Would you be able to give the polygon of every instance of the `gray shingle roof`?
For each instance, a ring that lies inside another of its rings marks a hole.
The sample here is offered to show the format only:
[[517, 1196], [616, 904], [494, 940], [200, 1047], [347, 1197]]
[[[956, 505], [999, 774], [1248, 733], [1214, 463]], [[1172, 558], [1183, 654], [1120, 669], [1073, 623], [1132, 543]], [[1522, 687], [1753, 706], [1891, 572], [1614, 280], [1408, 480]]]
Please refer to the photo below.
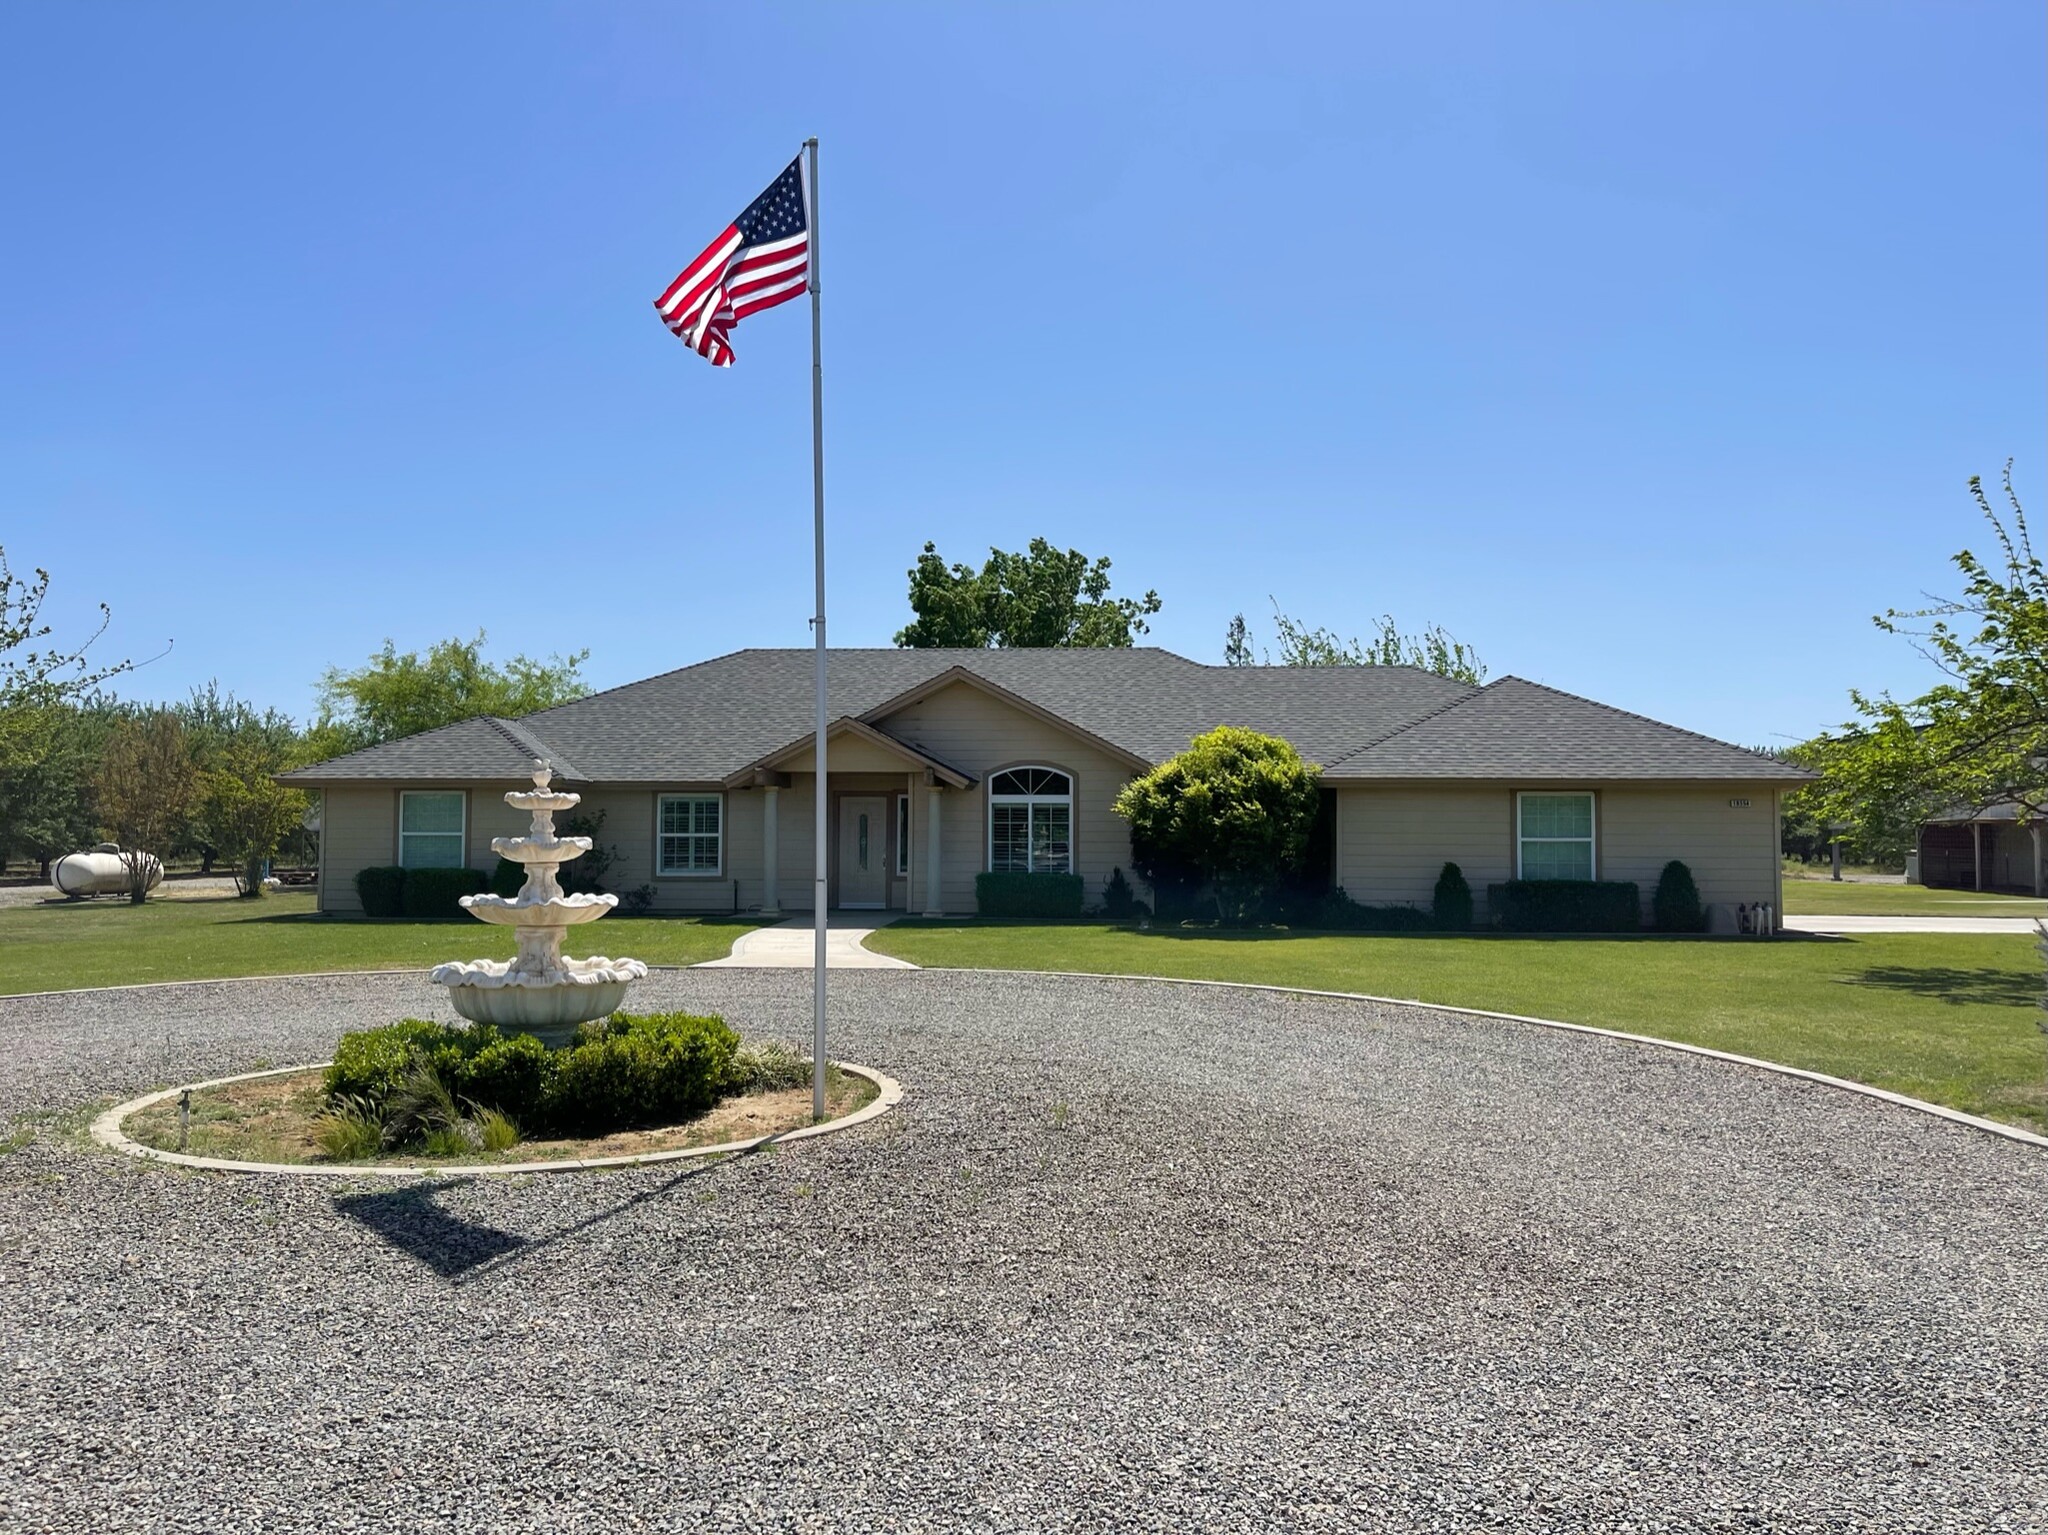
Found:
[[[1481, 776], [1471, 766], [1540, 758], [1545, 776], [1797, 778], [1797, 772], [1764, 757], [1512, 678], [1483, 690], [1409, 667], [1235, 668], [1203, 665], [1159, 648], [1111, 650], [833, 650], [828, 670], [830, 715], [861, 717], [955, 668], [964, 669], [1146, 762], [1162, 761], [1184, 748], [1192, 735], [1225, 723], [1281, 735], [1336, 777]], [[806, 649], [743, 650], [510, 721], [472, 720], [344, 756], [289, 775], [300, 782], [485, 780], [523, 775], [531, 755], [547, 755], [563, 778], [586, 783], [712, 784], [790, 743], [811, 726], [813, 653]], [[1433, 764], [1404, 772], [1382, 770], [1401, 762]], [[1491, 776], [1525, 776], [1539, 769], [1518, 768]]]
[[1475, 779], [1680, 780], [1729, 779], [1804, 782], [1814, 775], [1777, 759], [1516, 677], [1505, 677], [1363, 749], [1326, 766], [1325, 778], [1332, 781], [1383, 779]]

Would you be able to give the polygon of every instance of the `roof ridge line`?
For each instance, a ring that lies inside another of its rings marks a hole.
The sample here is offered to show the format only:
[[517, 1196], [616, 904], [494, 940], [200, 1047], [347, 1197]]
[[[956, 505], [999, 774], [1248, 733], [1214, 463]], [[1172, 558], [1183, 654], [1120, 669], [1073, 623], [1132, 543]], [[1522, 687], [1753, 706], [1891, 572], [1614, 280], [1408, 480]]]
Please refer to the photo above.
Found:
[[[1365, 753], [1372, 751], [1405, 733], [1475, 700], [1503, 681], [1511, 679], [1504, 677], [1488, 683], [1470, 685], [1472, 690], [1445, 704], [1401, 725], [1323, 765], [1326, 770], [1337, 767]], [[1426, 668], [1412, 668], [1426, 673]]]
[[534, 761], [546, 761], [559, 776], [586, 783], [592, 781], [563, 755], [553, 749], [537, 733], [513, 720], [493, 715], [484, 715], [484, 719], [514, 746]]
[[1797, 767], [1767, 753], [1647, 716], [1543, 683], [1510, 674], [1501, 678], [1496, 682], [1513, 682], [1585, 704], [1607, 713], [1641, 723], [1652, 725], [1705, 743], [1740, 752], [1762, 761]]

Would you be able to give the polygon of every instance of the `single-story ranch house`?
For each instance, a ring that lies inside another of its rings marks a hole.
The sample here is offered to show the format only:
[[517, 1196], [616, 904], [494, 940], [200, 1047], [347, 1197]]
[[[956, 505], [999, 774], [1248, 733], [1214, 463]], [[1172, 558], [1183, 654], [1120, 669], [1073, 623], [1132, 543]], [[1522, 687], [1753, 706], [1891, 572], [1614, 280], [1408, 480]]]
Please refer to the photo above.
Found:
[[[1479, 687], [1408, 667], [1215, 667], [1154, 648], [1002, 650], [836, 649], [829, 657], [830, 904], [936, 915], [973, 913], [979, 871], [1071, 871], [1094, 893], [1131, 858], [1127, 828], [1111, 806], [1121, 786], [1219, 724], [1241, 725], [1283, 737], [1320, 768], [1335, 810], [1324, 856], [1335, 884], [1365, 904], [1427, 903], [1443, 863], [1457, 861], [1482, 903], [1487, 884], [1519, 877], [1636, 880], [1646, 902], [1666, 861], [1684, 859], [1720, 926], [1744, 903], [1781, 908], [1778, 795], [1808, 775], [1769, 757], [1511, 676]], [[652, 885], [654, 911], [775, 913], [812, 905], [813, 758], [812, 650], [740, 651], [517, 719], [479, 718], [364, 749], [283, 776], [324, 796], [319, 899], [324, 912], [360, 914], [354, 874], [371, 865], [495, 867], [490, 839], [525, 829], [501, 794], [526, 782], [536, 757], [605, 818], [602, 839], [619, 854], [605, 880], [614, 891]]]

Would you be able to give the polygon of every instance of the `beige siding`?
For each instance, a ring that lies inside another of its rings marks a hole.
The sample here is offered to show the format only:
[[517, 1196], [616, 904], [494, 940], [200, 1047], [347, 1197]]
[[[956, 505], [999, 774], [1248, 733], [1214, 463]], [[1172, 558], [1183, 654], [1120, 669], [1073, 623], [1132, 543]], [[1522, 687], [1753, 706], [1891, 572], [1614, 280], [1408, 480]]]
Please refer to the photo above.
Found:
[[1337, 790], [1336, 881], [1352, 899], [1371, 905], [1428, 904], [1445, 861], [1457, 862], [1483, 909], [1486, 884], [1511, 878], [1512, 837], [1509, 792], [1503, 788], [1419, 786]]
[[1753, 784], [1591, 785], [1546, 784], [1345, 788], [1338, 791], [1336, 878], [1352, 898], [1370, 904], [1428, 904], [1444, 861], [1458, 862], [1485, 917], [1485, 886], [1515, 877], [1516, 791], [1590, 789], [1596, 796], [1597, 876], [1639, 883], [1646, 909], [1664, 864], [1675, 857], [1689, 865], [1704, 902], [1728, 906], [1777, 899], [1777, 823], [1772, 788]]
[[368, 788], [330, 788], [323, 790], [321, 911], [335, 915], [360, 917], [362, 910], [353, 881], [361, 869], [392, 863], [395, 858], [397, 790], [380, 786]]
[[[967, 791], [948, 789], [941, 795], [942, 910], [967, 914], [975, 910], [974, 877], [987, 868], [987, 777], [1006, 766], [1037, 764], [1062, 769], [1075, 777], [1074, 871], [1083, 877], [1092, 902], [1114, 866], [1129, 867], [1128, 825], [1112, 811], [1113, 800], [1133, 771], [1127, 764], [1072, 734], [1025, 713], [971, 685], [956, 682], [880, 722], [883, 729], [979, 780]], [[923, 852], [926, 814], [921, 791], [914, 806], [911, 909], [925, 908]]]
[[[584, 802], [574, 814], [606, 813], [600, 839], [617, 854], [605, 876], [605, 886], [616, 893], [651, 884], [656, 911], [720, 913], [734, 909], [734, 877], [738, 877], [743, 905], [759, 905], [761, 884], [760, 795], [725, 792], [723, 869], [719, 877], [655, 877], [655, 802], [660, 790], [635, 789], [584, 790]], [[361, 916], [353, 878], [362, 868], [397, 862], [397, 811], [402, 785], [370, 788], [329, 788], [324, 791], [321, 910], [337, 915]], [[522, 835], [530, 829], [530, 816], [507, 805], [502, 797], [514, 785], [497, 781], [466, 786], [466, 863], [490, 876], [499, 858], [490, 845], [494, 837]], [[672, 792], [709, 792], [680, 787]]]
[[1665, 863], [1675, 858], [1688, 864], [1704, 903], [1728, 906], [1778, 900], [1779, 838], [1773, 791], [1769, 785], [1734, 784], [1661, 787], [1627, 786], [1603, 789], [1599, 803], [1601, 878], [1636, 881], [1641, 887], [1646, 910]]

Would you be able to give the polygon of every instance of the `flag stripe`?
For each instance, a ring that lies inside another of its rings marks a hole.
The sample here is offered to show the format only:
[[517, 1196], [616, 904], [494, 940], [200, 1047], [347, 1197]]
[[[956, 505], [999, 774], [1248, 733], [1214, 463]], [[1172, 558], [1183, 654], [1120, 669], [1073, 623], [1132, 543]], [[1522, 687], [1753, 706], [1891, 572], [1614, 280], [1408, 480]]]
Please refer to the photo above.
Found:
[[732, 327], [749, 316], [789, 301], [808, 288], [810, 268], [808, 201], [800, 155], [665, 288], [654, 304], [664, 324], [693, 350], [717, 366], [730, 366], [735, 357], [728, 338]]

